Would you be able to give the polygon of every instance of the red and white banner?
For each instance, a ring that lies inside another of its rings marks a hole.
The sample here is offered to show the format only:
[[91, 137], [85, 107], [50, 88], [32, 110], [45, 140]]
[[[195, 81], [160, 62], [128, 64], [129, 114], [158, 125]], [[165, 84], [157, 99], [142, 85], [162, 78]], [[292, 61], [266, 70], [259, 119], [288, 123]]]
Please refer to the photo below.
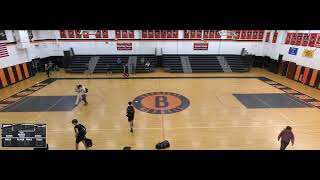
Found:
[[178, 39], [178, 30], [173, 30], [173, 38]]
[[306, 32], [303, 36], [302, 46], [307, 46], [309, 41], [309, 34], [307, 33]]
[[291, 39], [292, 33], [287, 33], [286, 39], [285, 40], [285, 44], [289, 44]]
[[317, 39], [316, 40], [315, 47], [318, 47], [319, 49], [320, 45], [320, 34], [317, 34]]
[[240, 39], [246, 39], [246, 30], [241, 30], [240, 37]]
[[315, 45], [316, 37], [317, 39], [317, 34], [314, 33], [310, 35], [309, 43], [308, 46], [310, 47], [314, 47]]
[[108, 30], [102, 30], [102, 37], [104, 38], [108, 38]]
[[68, 30], [68, 34], [69, 38], [75, 38], [75, 31], [73, 30]]
[[205, 38], [205, 39], [209, 38], [209, 30], [204, 30], [203, 33], [203, 38]]
[[146, 30], [142, 30], [142, 38], [147, 38], [148, 36], [148, 31]]
[[102, 38], [102, 34], [101, 30], [97, 30], [96, 35], [95, 34], [96, 38]]
[[296, 42], [295, 45], [300, 46], [302, 42], [303, 34], [304, 33], [298, 33], [296, 38]]
[[273, 37], [272, 43], [276, 43], [278, 35], [278, 32], [274, 32]]
[[258, 35], [258, 39], [262, 40], [264, 35], [264, 30], [260, 30]]
[[197, 30], [196, 33], [196, 38], [202, 38], [202, 30]]
[[0, 43], [0, 58], [6, 57], [9, 56], [8, 50], [7, 49], [6, 44], [2, 43]]
[[152, 30], [148, 30], [148, 38], [154, 38], [154, 31]]
[[161, 30], [161, 38], [167, 38], [167, 34], [166, 30]]
[[121, 31], [120, 30], [116, 30], [115, 33], [115, 37], [117, 38], [121, 38]]
[[185, 39], [189, 39], [190, 34], [188, 30], [184, 30], [184, 37]]
[[117, 50], [132, 50], [132, 43], [117, 43]]
[[270, 36], [271, 33], [269, 32], [267, 32], [265, 42], [269, 42]]
[[190, 38], [195, 38], [196, 36], [196, 34], [194, 30], [191, 30], [191, 33]]
[[81, 30], [75, 30], [75, 34], [76, 38], [82, 38], [81, 34]]
[[194, 43], [194, 45], [193, 49], [196, 50], [208, 50], [208, 43]]
[[296, 44], [297, 36], [299, 34], [295, 33], [292, 33], [292, 36], [290, 41], [290, 45], [295, 45]]
[[246, 39], [252, 39], [252, 30], [247, 30], [247, 34]]
[[167, 38], [172, 38], [173, 37], [172, 32], [172, 30], [167, 30]]
[[60, 38], [66, 38], [66, 34], [65, 30], [60, 30]]
[[236, 30], [235, 33], [235, 39], [239, 39], [240, 37], [241, 30], [240, 32], [240, 30]]
[[155, 38], [160, 38], [161, 37], [160, 34], [160, 30], [155, 30]]
[[217, 31], [214, 30], [210, 30], [209, 34], [209, 38], [215, 38], [215, 32]]
[[258, 31], [257, 30], [253, 30], [252, 40], [253, 39], [257, 39], [258, 37]]
[[128, 30], [129, 38], [133, 39], [134, 37], [134, 30]]
[[128, 38], [128, 35], [127, 30], [122, 30], [122, 38]]

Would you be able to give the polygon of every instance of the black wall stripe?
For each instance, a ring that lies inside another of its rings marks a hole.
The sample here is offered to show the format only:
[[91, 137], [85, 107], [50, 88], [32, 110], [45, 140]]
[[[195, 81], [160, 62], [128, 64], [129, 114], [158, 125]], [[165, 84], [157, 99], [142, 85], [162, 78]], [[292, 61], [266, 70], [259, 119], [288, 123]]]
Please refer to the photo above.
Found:
[[306, 85], [309, 85], [310, 83], [311, 78], [313, 73], [313, 69], [310, 68], [309, 73], [307, 78]]
[[17, 71], [15, 66], [12, 66], [12, 68], [15, 80], [17, 81], [15, 82], [19, 82], [20, 81], [18, 77]]
[[[304, 66], [301, 66], [301, 71], [300, 72], [298, 81], [301, 82], [302, 82], [304, 72], [305, 68]], [[302, 77], [301, 79], [299, 78]]]
[[315, 87], [318, 87], [319, 86], [320, 78], [320, 73], [318, 71], [317, 77], [315, 83]]
[[7, 68], [2, 69], [4, 70], [4, 72], [8, 85], [11, 85], [12, 84], [10, 78], [9, 73]]
[[3, 87], [1, 79], [0, 80], [0, 89], [4, 88]]
[[34, 74], [34, 73], [32, 69], [31, 62], [27, 62], [26, 65], [27, 63], [27, 68], [29, 72], [30, 77], [35, 75]]
[[22, 74], [23, 80], [26, 79], [25, 72], [24, 74], [24, 69], [22, 64], [19, 64], [20, 69]]

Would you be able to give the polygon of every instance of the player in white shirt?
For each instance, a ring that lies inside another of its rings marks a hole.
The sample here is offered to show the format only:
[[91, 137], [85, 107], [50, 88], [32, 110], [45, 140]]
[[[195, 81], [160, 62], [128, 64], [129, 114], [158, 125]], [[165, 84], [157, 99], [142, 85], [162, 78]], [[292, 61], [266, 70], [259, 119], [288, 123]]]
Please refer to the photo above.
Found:
[[81, 101], [82, 99], [85, 103], [86, 106], [88, 103], [86, 99], [86, 97], [87, 89], [82, 85], [80, 84], [76, 86], [75, 91], [78, 93], [77, 98], [75, 104], [76, 107]]

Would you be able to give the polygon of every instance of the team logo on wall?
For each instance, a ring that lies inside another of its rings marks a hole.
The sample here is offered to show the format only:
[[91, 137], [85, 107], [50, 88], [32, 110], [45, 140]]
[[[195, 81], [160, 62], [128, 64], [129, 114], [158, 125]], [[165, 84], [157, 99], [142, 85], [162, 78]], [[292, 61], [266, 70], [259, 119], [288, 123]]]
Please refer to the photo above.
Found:
[[190, 104], [190, 102], [186, 97], [176, 93], [166, 92], [150, 92], [152, 93], [147, 93], [139, 96], [134, 99], [133, 104], [135, 108], [139, 110], [147, 113], [156, 114], [170, 114], [182, 111], [186, 109]]

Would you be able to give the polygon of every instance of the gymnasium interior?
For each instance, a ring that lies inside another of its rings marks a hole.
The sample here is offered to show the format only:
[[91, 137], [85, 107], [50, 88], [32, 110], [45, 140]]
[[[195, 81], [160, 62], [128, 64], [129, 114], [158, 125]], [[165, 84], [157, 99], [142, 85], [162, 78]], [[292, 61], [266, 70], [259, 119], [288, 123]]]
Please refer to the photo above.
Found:
[[[320, 150], [320, 124], [319, 120], [320, 114], [320, 30], [176, 30], [0, 30], [0, 120], [2, 136], [1, 150], [32, 150], [42, 148], [52, 150], [75, 150], [75, 134], [72, 119], [78, 119], [87, 129], [87, 136], [94, 143], [90, 150], [122, 150], [127, 147], [132, 150], [156, 150], [156, 144], [166, 141], [171, 145], [165, 150], [279, 150], [278, 134], [287, 126], [291, 127], [296, 139], [294, 145], [289, 144], [286, 150]], [[75, 88], [79, 83], [88, 89], [87, 95], [88, 105], [81, 102], [78, 106], [74, 105], [77, 95]], [[131, 134], [126, 112], [129, 100], [135, 109], [133, 133]], [[124, 67], [128, 70], [129, 78], [123, 78]], [[50, 77], [46, 74], [45, 65], [49, 65]], [[80, 144], [80, 150], [85, 150], [84, 146]]]

